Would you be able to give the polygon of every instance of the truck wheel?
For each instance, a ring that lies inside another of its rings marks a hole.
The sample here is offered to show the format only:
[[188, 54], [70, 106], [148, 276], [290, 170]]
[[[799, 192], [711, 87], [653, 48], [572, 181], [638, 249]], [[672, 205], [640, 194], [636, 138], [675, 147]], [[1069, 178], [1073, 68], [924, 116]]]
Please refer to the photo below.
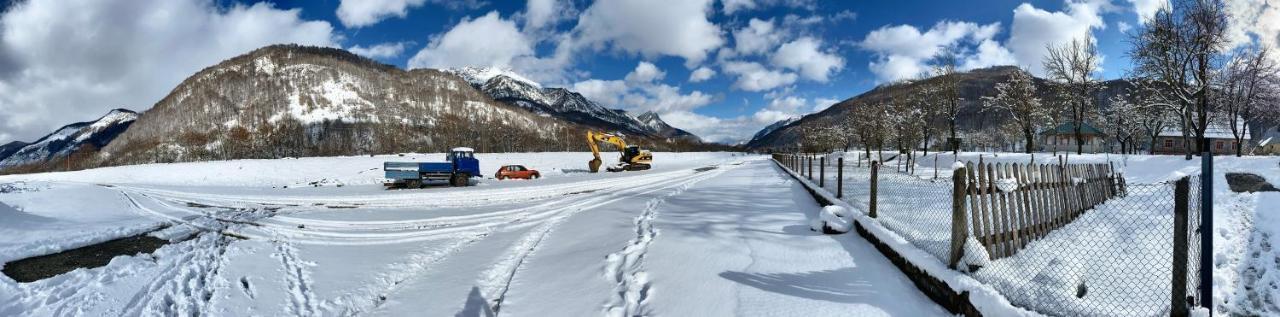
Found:
[[467, 186], [468, 180], [468, 175], [464, 173], [460, 173], [452, 176], [450, 182], [451, 186], [458, 187]]

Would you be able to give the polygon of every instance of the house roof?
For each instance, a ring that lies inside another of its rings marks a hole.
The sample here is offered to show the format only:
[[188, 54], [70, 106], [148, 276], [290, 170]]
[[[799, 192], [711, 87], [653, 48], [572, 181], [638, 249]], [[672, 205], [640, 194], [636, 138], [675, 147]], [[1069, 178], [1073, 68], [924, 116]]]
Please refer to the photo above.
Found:
[[[1053, 129], [1049, 129], [1041, 132], [1040, 134], [1042, 135], [1059, 134], [1057, 135], [1066, 134], [1074, 134], [1076, 125], [1074, 122], [1062, 124]], [[1086, 135], [1106, 135], [1101, 130], [1087, 123], [1082, 123], [1082, 133]]]
[[[1205, 137], [1213, 139], [1234, 139], [1234, 136], [1230, 128], [1230, 124], [1226, 123], [1210, 123], [1205, 130]], [[1172, 137], [1182, 137], [1182, 132], [1179, 127], [1165, 127], [1157, 136]], [[1251, 134], [1249, 129], [1245, 128], [1245, 124], [1243, 120], [1238, 120], [1240, 129], [1243, 133], [1243, 140], [1251, 140]]]

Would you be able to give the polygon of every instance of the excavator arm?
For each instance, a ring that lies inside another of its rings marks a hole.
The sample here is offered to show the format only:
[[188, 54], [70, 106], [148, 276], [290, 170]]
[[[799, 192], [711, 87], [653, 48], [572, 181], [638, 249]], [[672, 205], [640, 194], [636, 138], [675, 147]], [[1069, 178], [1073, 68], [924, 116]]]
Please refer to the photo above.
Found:
[[593, 155], [593, 159], [589, 163], [590, 172], [598, 172], [602, 162], [598, 143], [602, 142], [614, 145], [621, 155], [620, 160], [621, 165], [618, 167], [610, 167], [610, 171], [638, 169], [648, 169], [652, 159], [651, 154], [647, 151], [636, 149], [634, 154], [629, 156], [627, 152], [628, 146], [622, 138], [615, 135], [600, 132], [588, 131], [586, 135], [588, 143]]

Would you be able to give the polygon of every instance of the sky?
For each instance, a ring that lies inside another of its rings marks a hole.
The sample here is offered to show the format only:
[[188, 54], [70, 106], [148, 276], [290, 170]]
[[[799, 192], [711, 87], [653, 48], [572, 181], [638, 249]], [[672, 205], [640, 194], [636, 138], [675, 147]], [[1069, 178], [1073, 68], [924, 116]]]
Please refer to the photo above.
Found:
[[[67, 123], [96, 119], [115, 107], [145, 111], [187, 77], [205, 67], [269, 44], [284, 43], [337, 47], [401, 68], [497, 67], [511, 70], [549, 87], [568, 87], [607, 107], [637, 112], [654, 111], [670, 124], [715, 142], [741, 143], [767, 124], [815, 112], [889, 81], [918, 78], [930, 72], [933, 55], [947, 47], [960, 52], [962, 69], [1016, 64], [1039, 74], [1046, 46], [1086, 37], [1096, 40], [1102, 58], [1100, 79], [1121, 78], [1128, 70], [1128, 35], [1168, 0], [922, 1], [712, 0], [487, 1], [483, 0], [326, 0], [304, 1], [208, 0], [99, 1], [95, 0], [21, 0], [5, 2], [0, 18], [0, 142], [32, 141]], [[1260, 42], [1274, 47], [1280, 40], [1280, 8], [1263, 0], [1226, 0], [1231, 19], [1232, 45]]]

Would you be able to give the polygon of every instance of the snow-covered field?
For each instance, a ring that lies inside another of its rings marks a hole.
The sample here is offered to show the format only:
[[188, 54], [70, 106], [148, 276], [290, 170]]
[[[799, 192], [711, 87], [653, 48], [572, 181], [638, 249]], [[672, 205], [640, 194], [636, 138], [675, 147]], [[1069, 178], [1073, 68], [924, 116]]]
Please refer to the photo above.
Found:
[[523, 154], [478, 154], [483, 172], [490, 173], [502, 164], [522, 164], [542, 172], [542, 180], [496, 182], [489, 174], [474, 187], [383, 191], [380, 166], [386, 160], [440, 160], [443, 154], [255, 160], [128, 166], [74, 172], [0, 176], [0, 262], [53, 253], [145, 232], [173, 242], [149, 254], [117, 257], [104, 267], [77, 270], [27, 284], [0, 277], [0, 315], [361, 315], [484, 316], [500, 314], [537, 316], [732, 315], [807, 315], [916, 316], [945, 315], [870, 245], [855, 235], [825, 236], [808, 230], [808, 217], [819, 209], [804, 191], [763, 157], [726, 153], [656, 153], [654, 170], [618, 173], [585, 173], [588, 153], [531, 153]]
[[[1041, 240], [1033, 242], [1014, 256], [984, 263], [987, 267], [974, 273], [974, 277], [993, 286], [1016, 304], [1039, 310], [1087, 315], [1118, 315], [1149, 310], [1134, 307], [1167, 307], [1172, 229], [1172, 185], [1145, 185], [1165, 182], [1186, 175], [1199, 175], [1200, 158], [1187, 161], [1179, 156], [1085, 154], [1067, 156], [1068, 163], [1112, 163], [1123, 172], [1130, 187], [1130, 195], [1105, 204]], [[1229, 172], [1245, 172], [1261, 175], [1273, 184], [1280, 183], [1280, 157], [1234, 157], [1216, 157], [1214, 166], [1215, 306], [1218, 312], [1245, 315], [1280, 314], [1280, 254], [1272, 249], [1280, 227], [1280, 193], [1234, 193], [1229, 191], [1224, 175]], [[880, 223], [936, 258], [945, 258], [949, 241], [949, 200], [951, 166], [957, 159], [949, 153], [932, 154], [919, 158], [915, 178], [896, 173], [898, 161], [890, 160], [881, 170], [879, 204]], [[846, 168], [845, 200], [866, 211], [868, 169], [864, 168]], [[1030, 163], [1032, 155], [1008, 153], [962, 153], [958, 161], [973, 161]], [[1059, 162], [1052, 154], [1036, 154], [1035, 162]], [[937, 186], [927, 180], [934, 178], [935, 161], [941, 185]], [[855, 152], [846, 155], [848, 162], [855, 162]]]

